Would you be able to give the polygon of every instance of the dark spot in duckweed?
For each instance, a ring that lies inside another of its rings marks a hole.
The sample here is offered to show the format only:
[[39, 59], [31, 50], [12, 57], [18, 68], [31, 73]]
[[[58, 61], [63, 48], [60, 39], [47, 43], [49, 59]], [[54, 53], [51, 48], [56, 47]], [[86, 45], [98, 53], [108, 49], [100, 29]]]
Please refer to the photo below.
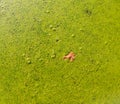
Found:
[[56, 37], [55, 41], [58, 42], [60, 41], [59, 37]]
[[56, 39], [56, 42], [60, 41], [58, 40], [60, 39]]
[[90, 16], [92, 15], [92, 11], [87, 9], [86, 8], [85, 13]]

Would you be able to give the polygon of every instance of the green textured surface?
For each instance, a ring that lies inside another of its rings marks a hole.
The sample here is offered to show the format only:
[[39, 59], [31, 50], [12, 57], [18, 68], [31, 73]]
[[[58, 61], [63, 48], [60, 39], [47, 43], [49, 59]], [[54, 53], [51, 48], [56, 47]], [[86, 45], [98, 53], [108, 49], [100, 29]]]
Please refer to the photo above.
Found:
[[[120, 104], [120, 12], [120, 0], [0, 0], [0, 104]], [[72, 50], [76, 55], [76, 59], [72, 62], [67, 61], [62, 59], [64, 55]]]

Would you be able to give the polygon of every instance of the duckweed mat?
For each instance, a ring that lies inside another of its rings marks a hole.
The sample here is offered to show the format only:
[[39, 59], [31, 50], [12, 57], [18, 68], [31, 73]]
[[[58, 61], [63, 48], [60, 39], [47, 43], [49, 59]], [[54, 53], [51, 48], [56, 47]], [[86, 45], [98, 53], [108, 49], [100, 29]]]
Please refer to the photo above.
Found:
[[[120, 0], [0, 0], [0, 104], [120, 104], [120, 38]], [[71, 62], [68, 60], [64, 60], [63, 57], [72, 51], [75, 55], [75, 60]]]

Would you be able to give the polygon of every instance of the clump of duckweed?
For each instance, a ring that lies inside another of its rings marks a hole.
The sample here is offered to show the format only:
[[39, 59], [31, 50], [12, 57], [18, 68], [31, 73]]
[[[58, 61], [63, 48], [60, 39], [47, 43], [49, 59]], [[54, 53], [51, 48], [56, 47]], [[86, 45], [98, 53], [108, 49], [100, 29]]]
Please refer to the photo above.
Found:
[[52, 28], [53, 31], [56, 31], [56, 28]]
[[107, 45], [108, 43], [106, 40], [104, 44]]
[[80, 31], [83, 31], [82, 27], [81, 29], [80, 27]]
[[56, 56], [56, 54], [52, 54], [51, 57], [51, 58], [55, 58]]
[[52, 29], [53, 27], [53, 25], [50, 25], [49, 28]]
[[25, 53], [24, 54], [23, 52], [22, 57], [25, 57]]
[[29, 60], [28, 59], [27, 64], [31, 64], [31, 61]]
[[39, 60], [40, 62], [44, 60], [42, 59], [41, 57]]
[[31, 61], [29, 57], [27, 58], [26, 59], [27, 64], [31, 64]]
[[56, 27], [53, 27], [53, 25], [49, 25], [49, 27], [52, 31], [56, 31]]
[[55, 58], [56, 56], [55, 52], [56, 51], [52, 50], [51, 58]]
[[73, 37], [75, 37], [75, 34], [70, 35]]
[[46, 13], [50, 13], [49, 9], [48, 11], [47, 9]]
[[82, 50], [82, 47], [79, 47], [79, 50]]
[[48, 35], [51, 36], [50, 32]]

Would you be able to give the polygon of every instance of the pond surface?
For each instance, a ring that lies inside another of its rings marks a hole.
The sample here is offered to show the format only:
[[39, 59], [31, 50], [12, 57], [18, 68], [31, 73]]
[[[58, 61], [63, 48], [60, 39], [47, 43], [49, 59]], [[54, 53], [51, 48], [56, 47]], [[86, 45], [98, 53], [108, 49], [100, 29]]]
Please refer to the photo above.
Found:
[[[119, 104], [120, 102], [120, 36], [120, 0], [0, 0], [0, 104]], [[75, 55], [75, 59], [71, 62], [68, 60], [64, 60], [63, 57], [72, 51]]]

